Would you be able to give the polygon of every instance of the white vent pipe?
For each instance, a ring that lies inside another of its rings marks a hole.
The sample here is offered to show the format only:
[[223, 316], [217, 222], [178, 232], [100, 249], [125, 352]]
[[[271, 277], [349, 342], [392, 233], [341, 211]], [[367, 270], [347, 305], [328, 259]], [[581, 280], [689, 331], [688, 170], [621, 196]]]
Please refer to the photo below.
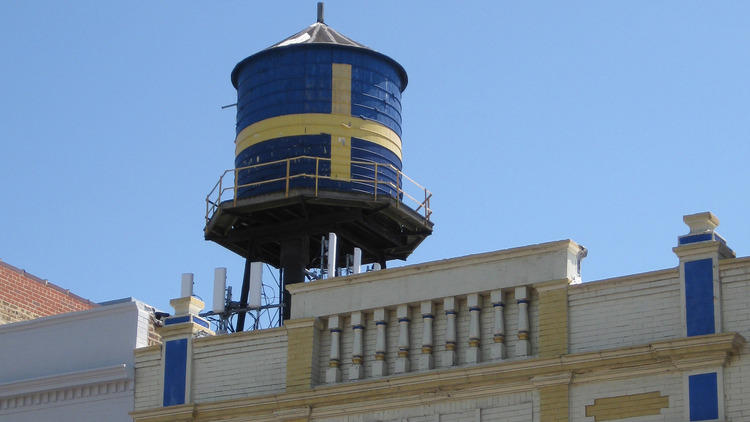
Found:
[[193, 294], [193, 280], [194, 276], [193, 273], [183, 273], [181, 277], [181, 297], [191, 297]]
[[353, 262], [353, 273], [358, 275], [361, 271], [362, 254], [362, 250], [359, 248], [354, 247]]
[[328, 246], [328, 278], [336, 277], [336, 269], [337, 247], [337, 237], [335, 233], [329, 233]]
[[225, 310], [225, 303], [226, 281], [227, 269], [222, 267], [214, 269], [213, 303], [213, 307], [212, 309], [214, 313], [223, 313]]
[[263, 262], [251, 262], [250, 274], [248, 307], [261, 307], [262, 280]]

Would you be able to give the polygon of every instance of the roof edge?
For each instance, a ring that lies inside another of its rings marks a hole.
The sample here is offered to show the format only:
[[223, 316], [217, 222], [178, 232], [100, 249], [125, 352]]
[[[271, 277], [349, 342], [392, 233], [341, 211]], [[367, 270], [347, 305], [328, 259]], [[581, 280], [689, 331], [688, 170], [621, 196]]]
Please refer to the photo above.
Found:
[[403, 92], [406, 88], [408, 84], [408, 76], [403, 66], [394, 59], [384, 54], [368, 48], [330, 43], [309, 43], [305, 44], [292, 44], [283, 46], [264, 49], [247, 57], [236, 64], [231, 73], [230, 80], [235, 89], [238, 89], [237, 82], [238, 74], [245, 65], [250, 62], [259, 59], [266, 55], [279, 51], [283, 51], [297, 49], [324, 48], [336, 48], [360, 51], [361, 52], [372, 55], [385, 60], [392, 64], [396, 68], [402, 83], [400, 91]]
[[22, 269], [20, 269], [1, 260], [0, 261], [0, 267], [4, 267], [19, 274], [21, 274], [25, 277], [36, 282], [59, 292], [81, 302], [88, 304], [94, 307], [100, 306], [99, 304], [88, 299], [75, 294], [70, 291], [70, 289], [66, 289], [51, 282], [49, 280], [43, 279], [28, 272]]

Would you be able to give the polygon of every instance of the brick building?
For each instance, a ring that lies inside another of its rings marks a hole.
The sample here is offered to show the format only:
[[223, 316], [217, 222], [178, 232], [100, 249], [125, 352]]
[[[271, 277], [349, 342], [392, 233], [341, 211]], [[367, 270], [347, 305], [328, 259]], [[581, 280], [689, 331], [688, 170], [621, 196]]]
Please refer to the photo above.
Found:
[[0, 325], [15, 322], [64, 313], [91, 309], [99, 305], [74, 294], [67, 290], [6, 263], [0, 261]]
[[216, 336], [197, 314], [203, 303], [191, 296], [172, 300], [176, 312], [161, 330], [165, 343], [135, 351], [135, 411], [131, 414], [136, 422], [165, 421], [441, 421], [630, 421], [750, 421], [750, 362], [744, 340], [750, 335], [750, 257], [738, 258], [715, 231], [719, 219], [708, 212], [684, 217], [691, 232], [678, 238], [673, 250], [679, 263], [674, 267], [580, 284], [579, 269], [586, 250], [571, 240], [565, 240], [287, 286], [293, 296], [291, 318], [280, 328]]

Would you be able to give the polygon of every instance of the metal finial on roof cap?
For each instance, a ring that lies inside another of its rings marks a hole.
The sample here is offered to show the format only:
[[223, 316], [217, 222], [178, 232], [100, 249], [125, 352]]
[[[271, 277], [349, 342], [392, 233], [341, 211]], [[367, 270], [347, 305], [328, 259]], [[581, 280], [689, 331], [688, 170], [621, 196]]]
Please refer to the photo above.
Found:
[[324, 23], [324, 3], [322, 2], [318, 2], [317, 5], [317, 22], [322, 23]]

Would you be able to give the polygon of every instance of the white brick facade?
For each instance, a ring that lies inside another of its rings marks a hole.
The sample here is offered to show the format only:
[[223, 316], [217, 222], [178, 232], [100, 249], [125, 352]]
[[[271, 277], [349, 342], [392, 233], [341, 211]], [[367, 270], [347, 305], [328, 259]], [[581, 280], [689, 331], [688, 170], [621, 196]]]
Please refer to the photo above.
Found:
[[269, 330], [269, 332], [246, 332], [239, 341], [228, 341], [230, 338], [206, 338], [197, 340], [194, 347], [193, 373], [196, 381], [194, 385], [194, 402], [206, 402], [275, 393], [285, 389], [287, 341], [284, 330]]
[[680, 290], [678, 273], [674, 269], [645, 275], [620, 278], [571, 286], [569, 294], [570, 342], [570, 353], [586, 352], [610, 348], [637, 345], [681, 336], [680, 310]]
[[[289, 287], [294, 294], [291, 327], [194, 340], [192, 356], [193, 401], [184, 412], [197, 410], [203, 420], [265, 421], [294, 420], [365, 422], [374, 421], [576, 421], [587, 422], [599, 420], [658, 421], [712, 420], [701, 415], [706, 405], [724, 421], [750, 421], [750, 362], [743, 346], [750, 333], [750, 258], [727, 258], [721, 243], [711, 239], [706, 243], [686, 243], [674, 249], [683, 262], [697, 257], [707, 263], [708, 284], [721, 286], [714, 306], [721, 318], [719, 331], [686, 336], [687, 295], [686, 266], [580, 284], [576, 270], [581, 248], [573, 242], [558, 242], [383, 271], [330, 279]], [[171, 410], [141, 395], [137, 369], [136, 397], [145, 401], [136, 404], [135, 421], [149, 421]], [[138, 363], [153, 392], [158, 351], [138, 353]], [[446, 305], [455, 312], [455, 348], [448, 342]], [[361, 373], [351, 373], [360, 360], [354, 334], [362, 321]], [[375, 315], [383, 315], [386, 326], [379, 338]], [[496, 342], [503, 342], [505, 357], [492, 353]], [[431, 336], [425, 333], [425, 317], [433, 322]], [[333, 329], [338, 340], [339, 352], [332, 352]], [[712, 247], [719, 251], [720, 261], [710, 261]], [[521, 341], [529, 341], [530, 352], [524, 357], [525, 347], [517, 347]], [[455, 364], [447, 360], [452, 349], [458, 357]], [[378, 344], [384, 345], [382, 355], [376, 355]], [[504, 325], [496, 337], [498, 320]], [[374, 370], [383, 365], [385, 376]], [[424, 355], [432, 353], [432, 364]]]

